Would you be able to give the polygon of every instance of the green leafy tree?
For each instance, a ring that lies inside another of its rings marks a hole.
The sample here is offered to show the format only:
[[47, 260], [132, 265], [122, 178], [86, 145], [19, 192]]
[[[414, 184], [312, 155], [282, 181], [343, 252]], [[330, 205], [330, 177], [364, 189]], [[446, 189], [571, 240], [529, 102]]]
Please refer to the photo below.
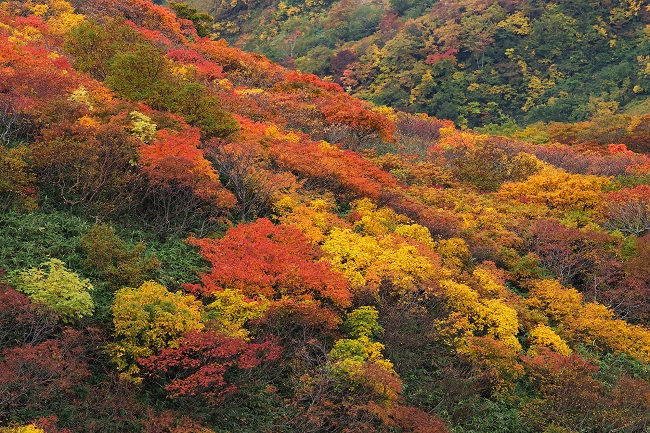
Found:
[[173, 61], [163, 55], [157, 47], [147, 44], [132, 44], [126, 51], [116, 53], [109, 62], [109, 71], [105, 81], [110, 88], [129, 100], [143, 102], [156, 109], [168, 110], [181, 115], [191, 124], [200, 128], [203, 134], [209, 136], [225, 136], [239, 129], [239, 125], [232, 115], [221, 108], [218, 96], [203, 85], [193, 81], [193, 77], [189, 75], [179, 78], [173, 73], [174, 65]]
[[77, 26], [67, 35], [64, 47], [66, 51], [74, 57], [74, 65], [76, 69], [89, 73], [94, 79], [105, 80], [110, 71], [109, 62], [118, 52], [122, 52], [130, 45], [143, 41], [143, 37], [130, 27], [117, 20], [100, 24], [90, 21], [84, 22]]
[[214, 22], [214, 18], [210, 14], [198, 12], [197, 9], [191, 7], [186, 4], [178, 2], [169, 2], [169, 6], [174, 10], [178, 17], [192, 21], [199, 37], [204, 37], [209, 36], [212, 23]]
[[11, 277], [12, 282], [16, 289], [26, 294], [33, 303], [54, 311], [63, 322], [69, 323], [92, 314], [94, 305], [89, 292], [94, 288], [88, 279], [81, 279], [77, 274], [66, 269], [65, 264], [60, 260], [53, 258], [43, 263], [39, 267], [13, 273]]
[[344, 325], [350, 336], [354, 338], [369, 337], [378, 336], [383, 332], [383, 328], [378, 323], [378, 312], [373, 306], [361, 306], [347, 315]]
[[[365, 363], [371, 363], [391, 375], [395, 375], [392, 363], [383, 356], [384, 345], [371, 339], [375, 335], [381, 332], [382, 328], [377, 322], [379, 312], [372, 306], [362, 306], [349, 314], [345, 322], [346, 327], [353, 338], [341, 339], [337, 341], [329, 354], [332, 365], [333, 372], [345, 381], [355, 382], [363, 379], [357, 376]], [[390, 393], [386, 387], [385, 392]]]
[[139, 243], [130, 249], [126, 244], [116, 233], [115, 228], [108, 224], [101, 224], [93, 227], [87, 234], [82, 237], [80, 245], [87, 251], [84, 267], [109, 283], [115, 289], [125, 286], [137, 286], [141, 284], [156, 270], [160, 267], [160, 261], [154, 257], [148, 257], [144, 255], [146, 247], [144, 243]]

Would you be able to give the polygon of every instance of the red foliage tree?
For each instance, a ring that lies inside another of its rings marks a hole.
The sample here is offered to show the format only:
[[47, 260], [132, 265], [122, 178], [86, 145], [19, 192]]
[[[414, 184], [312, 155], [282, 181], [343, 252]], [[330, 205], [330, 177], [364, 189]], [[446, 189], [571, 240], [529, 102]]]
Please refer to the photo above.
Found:
[[[19, 139], [29, 139], [34, 133], [36, 120], [40, 109], [57, 98], [65, 99], [69, 96], [65, 93], [79, 87], [80, 79], [72, 70], [66, 58], [60, 56], [46, 49], [42, 41], [36, 40], [27, 40], [14, 36], [4, 28], [0, 28], [0, 143], [7, 144]], [[26, 25], [44, 26], [40, 19], [34, 18], [31, 22], [24, 20], [20, 24], [14, 23], [16, 32]]]
[[371, 111], [361, 100], [353, 98], [345, 93], [336, 93], [324, 97], [316, 98], [314, 102], [318, 105], [325, 118], [325, 139], [332, 143], [341, 143], [344, 147], [354, 150], [362, 148], [365, 140], [371, 136], [377, 136], [387, 142], [395, 142], [395, 127], [394, 123], [381, 114]]
[[200, 148], [200, 131], [196, 128], [188, 128], [180, 133], [175, 133], [168, 130], [159, 131], [155, 143], [141, 145], [139, 162], [144, 172], [153, 184], [166, 188], [170, 188], [172, 183], [191, 188], [199, 194], [204, 194], [208, 196], [215, 193], [220, 187], [217, 173], [213, 170], [210, 164], [204, 157]]
[[235, 385], [227, 382], [224, 376], [228, 370], [234, 368], [242, 370], [252, 369], [258, 366], [264, 361], [271, 361], [278, 358], [279, 348], [270, 341], [259, 343], [249, 343], [240, 338], [229, 337], [212, 331], [198, 332], [193, 331], [186, 334], [179, 344], [178, 348], [163, 350], [157, 355], [138, 361], [149, 372], [172, 379], [165, 387], [171, 397], [193, 397], [200, 396], [209, 400], [212, 404], [216, 404], [228, 394], [236, 389]]
[[628, 126], [627, 133], [623, 139], [623, 140], [634, 151], [642, 153], [648, 153], [650, 150], [650, 145], [648, 144], [650, 141], [650, 115], [647, 114], [633, 119]]
[[[48, 311], [37, 307], [31, 303], [27, 297], [3, 283], [0, 283], [0, 350], [23, 344], [37, 344], [51, 337], [58, 329], [56, 317]], [[0, 278], [3, 272], [0, 268]]]
[[269, 148], [269, 152], [272, 159], [281, 169], [288, 170], [295, 174], [300, 178], [306, 178], [305, 188], [324, 189], [348, 198], [354, 198], [367, 197], [375, 199], [379, 197], [380, 192], [384, 187], [395, 186], [397, 183], [391, 175], [381, 170], [368, 161], [360, 157], [357, 153], [346, 150], [341, 150], [333, 146], [319, 144], [311, 142], [301, 143], [279, 141], [273, 143]]
[[262, 55], [243, 52], [243, 51], [229, 46], [225, 40], [213, 41], [204, 39], [192, 45], [192, 48], [201, 53], [205, 58], [214, 62], [218, 65], [222, 66], [229, 80], [236, 85], [241, 85], [256, 88], [268, 88], [281, 81], [287, 71], [279, 65], [272, 62]]
[[200, 54], [193, 50], [179, 48], [175, 48], [166, 53], [167, 57], [182, 64], [196, 67], [199, 76], [203, 77], [206, 81], [210, 82], [224, 78], [223, 67], [207, 60]]
[[324, 94], [323, 90], [335, 94], [344, 92], [341, 86], [337, 84], [322, 80], [313, 74], [304, 74], [293, 71], [286, 73], [281, 84], [279, 84], [280, 88], [303, 88], [310, 89], [309, 93], [316, 95]]
[[390, 399], [386, 394], [399, 393], [403, 387], [399, 378], [372, 362], [365, 362], [356, 370], [350, 379], [355, 384], [349, 387], [340, 383], [334, 375], [323, 374], [320, 378], [312, 378], [307, 375], [294, 403], [296, 416], [291, 422], [297, 430], [308, 432], [330, 431], [335, 432], [353, 432], [376, 433], [388, 431], [396, 431], [414, 433], [447, 433], [444, 422], [436, 415], [432, 415], [416, 408], [404, 405], [399, 397]]
[[615, 248], [618, 243], [617, 239], [607, 234], [567, 227], [554, 220], [548, 219], [537, 222], [530, 230], [530, 236], [527, 241], [530, 249], [540, 260], [541, 264], [549, 269], [565, 284], [569, 284], [593, 295], [593, 300], [599, 300], [599, 291], [607, 290], [609, 285], [619, 277], [620, 264], [615, 260]]
[[212, 431], [201, 425], [186, 415], [168, 410], [156, 415], [152, 409], [148, 407], [147, 412], [147, 419], [143, 424], [143, 433], [183, 433], [206, 432]]
[[284, 297], [299, 299], [317, 299], [337, 307], [345, 307], [349, 305], [351, 296], [345, 278], [340, 274], [332, 271], [328, 263], [317, 260], [322, 256], [319, 248], [311, 244], [304, 234], [294, 227], [281, 225], [275, 227], [268, 219], [262, 218], [253, 223], [239, 226], [230, 230], [223, 239], [191, 239], [190, 243], [198, 247], [200, 253], [212, 266], [210, 273], [201, 275], [202, 285], [187, 285], [186, 288], [195, 293], [207, 295], [228, 288], [240, 290], [249, 297], [265, 297], [269, 299], [278, 299]]
[[605, 196], [601, 207], [606, 223], [607, 228], [620, 231], [626, 235], [632, 234], [638, 236], [642, 235], [650, 230], [650, 186], [644, 185], [640, 185], [634, 188], [626, 188], [621, 190], [609, 192]]
[[623, 175], [641, 166], [648, 163], [648, 155], [631, 153], [623, 144], [607, 146], [609, 147], [579, 145], [573, 146], [557, 143], [550, 144], [542, 146], [531, 143], [522, 142], [509, 139], [500, 138], [495, 140], [502, 149], [511, 157], [515, 156], [521, 152], [533, 154], [539, 159], [573, 174], [590, 174], [602, 176], [610, 176]]
[[409, 151], [421, 154], [425, 154], [428, 148], [436, 141], [440, 138], [440, 128], [454, 128], [453, 122], [446, 120], [440, 120], [434, 117], [430, 117], [422, 115], [412, 115], [404, 113], [398, 113], [396, 124], [396, 136], [401, 146], [405, 147]]
[[67, 330], [59, 338], [47, 341], [34, 345], [26, 345], [21, 347], [6, 349], [1, 352], [2, 358], [0, 362], [0, 413], [12, 413], [18, 416], [24, 411], [37, 410], [45, 406], [50, 399], [55, 398], [59, 399], [72, 392], [74, 387], [83, 382], [91, 374], [83, 356], [85, 349], [82, 343], [84, 339], [79, 331]]
[[389, 424], [395, 425], [401, 432], [408, 433], [444, 433], [448, 432], [443, 421], [439, 416], [425, 412], [415, 407], [399, 405], [387, 413], [393, 422]]
[[455, 48], [450, 48], [442, 53], [437, 53], [431, 54], [426, 58], [425, 63], [429, 65], [432, 65], [442, 60], [451, 59], [455, 60], [455, 55], [458, 54], [459, 50]]

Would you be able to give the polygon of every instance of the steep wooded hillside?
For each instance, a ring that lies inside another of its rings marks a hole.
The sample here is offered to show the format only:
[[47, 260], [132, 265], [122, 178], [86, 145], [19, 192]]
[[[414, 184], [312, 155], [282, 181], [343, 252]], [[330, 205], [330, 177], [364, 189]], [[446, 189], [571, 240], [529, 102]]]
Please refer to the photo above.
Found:
[[[347, 94], [340, 85], [285, 68], [265, 58], [199, 35], [203, 21], [143, 0], [0, 1], [0, 432], [456, 432], [643, 432], [650, 422], [650, 158], [606, 137], [577, 146], [538, 143], [539, 129], [513, 139], [458, 129], [452, 121], [375, 106]], [[589, 130], [589, 124], [575, 125], [575, 135]]]
[[355, 95], [380, 104], [454, 120], [458, 125], [474, 127], [490, 124], [513, 124], [526, 125], [537, 122], [575, 122], [621, 111], [625, 114], [648, 113], [647, 102], [650, 89], [650, 30], [650, 10], [645, 2], [621, 0], [603, 2], [593, 0], [565, 1], [495, 0], [388, 1], [378, 0], [257, 1], [187, 0], [186, 4], [208, 12], [215, 17], [214, 33], [249, 51], [258, 52], [286, 65], [307, 72], [329, 77]]

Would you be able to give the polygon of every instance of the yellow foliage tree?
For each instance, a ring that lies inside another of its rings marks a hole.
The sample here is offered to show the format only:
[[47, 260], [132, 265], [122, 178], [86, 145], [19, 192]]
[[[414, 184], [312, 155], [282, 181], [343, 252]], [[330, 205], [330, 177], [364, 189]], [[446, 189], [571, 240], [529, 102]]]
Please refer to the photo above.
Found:
[[173, 293], [160, 284], [151, 281], [143, 283], [139, 288], [124, 288], [117, 291], [111, 309], [113, 314], [114, 334], [117, 341], [110, 345], [108, 349], [112, 359], [125, 377], [138, 382], [137, 374], [140, 370], [137, 364], [138, 359], [153, 355], [160, 349], [176, 347], [183, 334], [192, 330], [199, 330], [203, 328], [202, 317], [202, 304], [192, 296], [183, 294], [179, 292]]
[[554, 321], [558, 323], [563, 323], [581, 309], [582, 295], [575, 289], [564, 288], [557, 280], [539, 280], [534, 283], [529, 292], [529, 296], [527, 304], [531, 307], [542, 311]]
[[380, 283], [384, 280], [390, 281], [394, 287], [394, 291], [399, 294], [404, 294], [417, 288], [423, 282], [438, 279], [445, 274], [438, 263], [433, 262], [433, 258], [421, 254], [416, 246], [397, 241], [393, 236], [387, 235], [378, 237], [356, 233], [349, 229], [342, 229], [334, 228], [323, 245], [323, 250], [329, 254], [329, 258], [335, 270], [342, 272], [348, 279], [353, 290], [365, 287], [377, 290]]
[[314, 244], [322, 244], [333, 227], [345, 227], [347, 224], [335, 214], [332, 211], [334, 205], [328, 199], [317, 199], [305, 204], [299, 204], [292, 198], [288, 196], [277, 201], [274, 206], [275, 215], [282, 224], [289, 225], [293, 225], [303, 232], [310, 240]]
[[155, 140], [157, 129], [157, 125], [153, 123], [151, 118], [138, 111], [134, 110], [129, 113], [129, 117], [132, 122], [132, 125], [130, 129], [132, 135], [138, 138], [142, 141], [148, 144]]
[[593, 208], [599, 203], [602, 189], [610, 183], [609, 178], [590, 175], [570, 174], [560, 169], [547, 166], [539, 173], [531, 176], [524, 182], [509, 182], [504, 184], [497, 193], [500, 198], [519, 200], [544, 205], [551, 209], [556, 209], [563, 212], [575, 210], [585, 211]]
[[365, 198], [351, 203], [352, 211], [357, 213], [361, 216], [354, 224], [355, 231], [366, 235], [380, 235], [387, 234], [394, 231], [399, 224], [409, 223], [410, 219], [403, 215], [398, 214], [389, 207], [385, 207], [378, 209], [371, 200]]
[[247, 340], [249, 336], [248, 330], [244, 328], [246, 322], [263, 317], [264, 313], [269, 305], [268, 301], [255, 301], [247, 300], [244, 294], [237, 290], [229, 289], [222, 290], [211, 295], [216, 300], [206, 307], [205, 318], [209, 321], [214, 320], [214, 327], [220, 332], [231, 337], [242, 338]]
[[527, 303], [530, 307], [540, 310], [558, 325], [558, 331], [560, 335], [572, 344], [581, 344], [598, 350], [624, 353], [646, 362], [650, 362], [650, 330], [642, 326], [629, 324], [623, 320], [615, 319], [612, 311], [604, 305], [596, 303], [583, 303], [583, 295], [573, 289], [564, 287], [558, 282], [553, 280], [542, 280], [534, 283], [530, 291]]
[[516, 310], [505, 304], [502, 299], [482, 299], [478, 292], [467, 285], [450, 280], [441, 281], [441, 286], [445, 291], [448, 306], [451, 310], [450, 316], [445, 320], [438, 322], [443, 337], [446, 337], [455, 346], [462, 349], [467, 343], [466, 338], [474, 336], [490, 336], [500, 341], [509, 348], [516, 351], [521, 350], [521, 346], [516, 337], [519, 331], [519, 324]]
[[625, 353], [647, 363], [650, 362], [650, 330], [642, 326], [630, 324], [623, 320], [615, 319], [612, 311], [605, 306], [597, 303], [586, 303], [570, 322], [565, 325], [567, 338], [586, 345], [590, 345], [601, 350]]
[[531, 351], [534, 353], [535, 346], [541, 346], [549, 348], [562, 355], [567, 356], [571, 354], [572, 352], [567, 343], [548, 326], [543, 324], [538, 324], [534, 329], [530, 331], [528, 339], [531, 345]]
[[432, 249], [436, 247], [436, 242], [432, 238], [429, 229], [425, 227], [418, 224], [401, 224], [395, 229], [395, 233], [403, 237], [413, 239], [431, 248]]
[[85, 21], [85, 17], [80, 14], [76, 14], [73, 6], [66, 0], [44, 0], [33, 2], [27, 2], [32, 5], [31, 8], [35, 15], [43, 17], [48, 25], [49, 31], [53, 34], [61, 36], [66, 34], [73, 28]]
[[486, 269], [479, 268], [474, 270], [472, 274], [476, 279], [479, 287], [479, 291], [485, 296], [495, 297], [500, 296], [504, 296], [508, 290], [496, 280], [490, 271]]
[[33, 424], [31, 424], [24, 426], [18, 426], [0, 427], [0, 433], [45, 433], [44, 430], [37, 427]]
[[523, 367], [518, 361], [519, 351], [514, 348], [508, 346], [501, 341], [489, 336], [478, 337], [472, 336], [465, 339], [463, 346], [459, 347], [458, 351], [467, 358], [478, 371], [491, 382], [493, 389], [498, 392], [510, 390], [515, 386], [515, 380], [525, 373]]
[[90, 294], [94, 288], [88, 279], [82, 279], [75, 273], [67, 269], [61, 260], [52, 258], [43, 263], [39, 267], [12, 273], [11, 279], [16, 289], [26, 294], [34, 304], [53, 311], [60, 320], [67, 323], [71, 323], [84, 317], [92, 315], [94, 308], [94, 304]]
[[344, 274], [350, 282], [351, 288], [356, 289], [360, 288], [366, 285], [378, 285], [381, 280], [377, 267], [378, 262], [377, 258], [383, 253], [378, 241], [375, 237], [367, 236], [363, 236], [348, 229], [342, 229], [334, 228], [323, 245], [323, 250], [329, 254], [329, 259], [332, 264], [334, 269]]
[[443, 260], [443, 264], [454, 267], [461, 268], [470, 262], [471, 256], [467, 243], [462, 238], [452, 238], [448, 239], [443, 239], [437, 242], [434, 250]]

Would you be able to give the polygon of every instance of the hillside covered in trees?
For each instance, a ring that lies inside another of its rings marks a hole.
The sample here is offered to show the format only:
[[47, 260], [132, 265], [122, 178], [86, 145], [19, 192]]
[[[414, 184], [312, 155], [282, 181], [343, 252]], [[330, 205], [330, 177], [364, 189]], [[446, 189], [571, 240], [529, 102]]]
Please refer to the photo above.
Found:
[[329, 77], [354, 95], [384, 105], [452, 120], [461, 126], [514, 125], [524, 126], [539, 122], [577, 122], [613, 113], [634, 114], [650, 112], [647, 102], [650, 86], [650, 11], [646, 2], [630, 0], [597, 1], [593, 0], [536, 1], [532, 0], [325, 0], [298, 1], [222, 0], [186, 0], [187, 4], [211, 14], [216, 20], [212, 31], [237, 46], [258, 53], [301, 71]]
[[[155, 433], [266, 432], [413, 433], [476, 432], [645, 432], [650, 426], [650, 164], [647, 116], [609, 112], [581, 123], [553, 123], [515, 130], [509, 137], [464, 129], [451, 120], [379, 106], [354, 98], [338, 83], [301, 73], [207, 36], [204, 16], [181, 6], [172, 10], [145, 0], [0, 0], [0, 433], [140, 432]], [[455, 86], [454, 76], [478, 77], [476, 94], [510, 103], [482, 87], [496, 53], [443, 44], [439, 61], [417, 59], [424, 65], [452, 68], [438, 87]], [[440, 14], [445, 3], [393, 2], [394, 24], [379, 16], [396, 42]], [[648, 11], [631, 1], [603, 25], [607, 36], [635, 34]], [[534, 15], [516, 15], [529, 2], [511, 2], [489, 12], [500, 16], [493, 38], [512, 28], [498, 25], [507, 17], [527, 16], [531, 29], [554, 9], [544, 3]], [[336, 5], [364, 5], [358, 16], [372, 19], [374, 3], [341, 2]], [[564, 85], [559, 79], [533, 102], [542, 104]], [[371, 44], [378, 34], [374, 29], [348, 40]], [[582, 26], [599, 13], [584, 5]], [[473, 99], [446, 99], [471, 111]], [[556, 3], [556, 12], [568, 17], [568, 3]], [[313, 12], [329, 10], [326, 3], [314, 2]], [[610, 49], [633, 42], [620, 36]], [[418, 111], [427, 108], [378, 99]], [[645, 87], [639, 74], [629, 85]], [[479, 25], [459, 24], [461, 29], [479, 30]], [[545, 17], [556, 26], [566, 21]]]

